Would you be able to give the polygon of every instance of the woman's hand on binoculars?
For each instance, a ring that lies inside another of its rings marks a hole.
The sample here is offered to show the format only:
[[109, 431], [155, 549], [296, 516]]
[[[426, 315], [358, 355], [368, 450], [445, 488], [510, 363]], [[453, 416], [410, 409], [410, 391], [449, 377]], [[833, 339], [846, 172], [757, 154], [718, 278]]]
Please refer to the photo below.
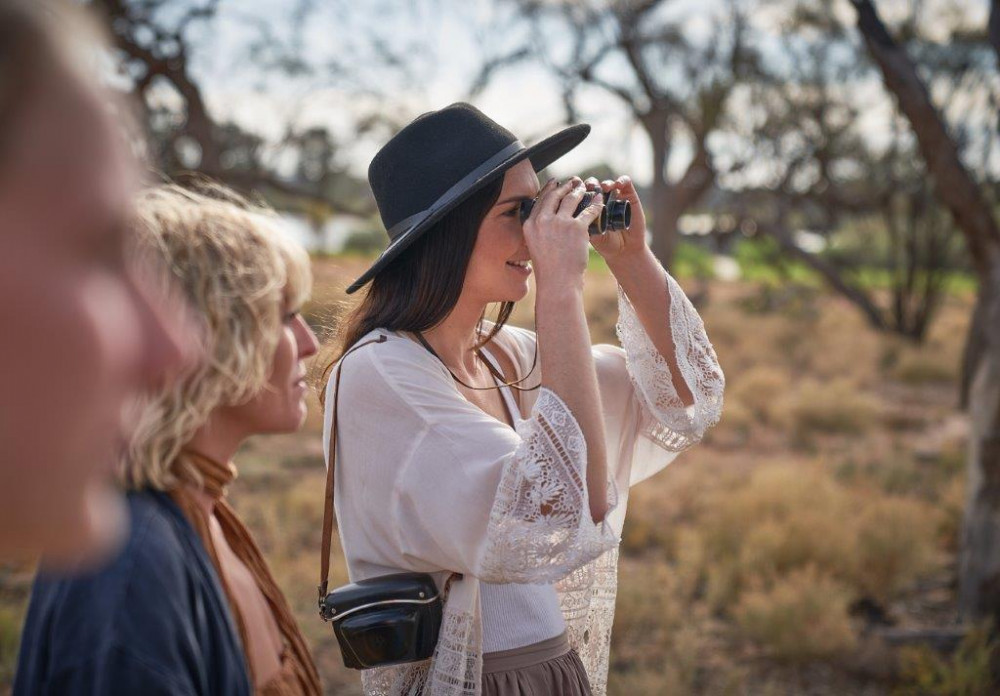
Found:
[[530, 215], [523, 225], [524, 238], [529, 250], [539, 289], [547, 285], [563, 286], [569, 283], [582, 286], [582, 277], [587, 267], [589, 235], [587, 226], [600, 215], [604, 202], [599, 196], [575, 218], [574, 213], [586, 191], [583, 181], [577, 176], [560, 185], [554, 181], [548, 182], [542, 189]]
[[602, 191], [606, 200], [614, 193], [616, 199], [627, 200], [632, 207], [631, 227], [626, 230], [609, 230], [602, 234], [593, 236], [590, 240], [596, 250], [606, 261], [644, 252], [646, 245], [646, 224], [642, 206], [633, 182], [629, 176], [621, 175], [618, 179], [599, 181], [594, 177], [588, 178], [585, 183], [587, 190]]

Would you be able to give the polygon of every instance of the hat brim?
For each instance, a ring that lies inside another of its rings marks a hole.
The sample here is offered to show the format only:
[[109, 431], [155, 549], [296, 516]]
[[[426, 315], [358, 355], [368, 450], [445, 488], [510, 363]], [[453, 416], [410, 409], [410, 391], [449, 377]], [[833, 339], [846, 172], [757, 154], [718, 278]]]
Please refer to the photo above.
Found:
[[529, 147], [522, 149], [473, 182], [464, 190], [447, 204], [396, 237], [367, 270], [346, 289], [347, 294], [352, 294], [365, 285], [415, 241], [430, 227], [473, 194], [502, 175], [513, 166], [526, 159], [530, 159], [533, 169], [537, 172], [545, 168], [580, 144], [589, 134], [591, 127], [587, 124], [578, 124], [568, 127]]

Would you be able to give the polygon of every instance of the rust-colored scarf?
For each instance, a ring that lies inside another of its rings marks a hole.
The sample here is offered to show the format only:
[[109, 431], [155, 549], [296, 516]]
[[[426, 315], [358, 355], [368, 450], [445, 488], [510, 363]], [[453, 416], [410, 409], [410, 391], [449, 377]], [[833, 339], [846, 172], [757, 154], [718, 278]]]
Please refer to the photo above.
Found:
[[[245, 526], [225, 499], [226, 487], [236, 476], [236, 467], [231, 463], [220, 463], [194, 452], [186, 451], [180, 456], [200, 474], [202, 490], [216, 500], [214, 514], [232, 551], [251, 573], [270, 607], [285, 644], [281, 672], [256, 692], [268, 696], [292, 696], [321, 694], [321, 687], [318, 673], [303, 636], [283, 594], [275, 582], [259, 549]], [[243, 644], [248, 668], [253, 680], [253, 668], [249, 656], [247, 627], [220, 565], [219, 558], [210, 534], [208, 516], [198, 503], [190, 486], [180, 485], [170, 493], [198, 534], [211, 558], [226, 596]], [[184, 467], [178, 467], [178, 474], [184, 478]], [[198, 487], [198, 482], [184, 481]]]

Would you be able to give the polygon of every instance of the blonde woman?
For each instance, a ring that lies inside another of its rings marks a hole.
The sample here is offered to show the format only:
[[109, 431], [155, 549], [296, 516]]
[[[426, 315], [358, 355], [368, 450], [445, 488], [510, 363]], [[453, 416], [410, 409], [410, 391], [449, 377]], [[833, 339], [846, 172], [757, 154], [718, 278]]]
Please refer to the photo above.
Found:
[[[329, 463], [336, 467], [335, 506], [350, 578], [361, 580], [404, 570], [431, 573], [441, 588], [449, 587], [436, 653], [426, 662], [367, 670], [362, 677], [367, 694], [552, 695], [604, 694], [615, 594], [617, 554], [629, 487], [654, 474], [699, 440], [721, 414], [724, 377], [697, 311], [648, 249], [641, 203], [630, 179], [539, 183], [536, 173], [580, 143], [591, 129], [584, 124], [574, 125], [530, 147], [469, 104], [455, 104], [415, 119], [381, 149], [369, 167], [369, 180], [392, 242], [348, 292], [370, 285], [356, 310], [343, 323], [342, 357], [328, 367], [341, 378], [329, 380], [325, 404]], [[619, 333], [623, 346], [592, 345], [582, 298], [590, 246], [602, 255], [619, 285]], [[602, 213], [601, 193], [627, 199], [632, 207], [631, 228], [590, 236], [587, 227]], [[504, 325], [515, 303], [526, 297], [534, 275], [537, 333]], [[491, 303], [502, 305], [496, 324], [483, 320]], [[596, 196], [577, 215], [588, 187]], [[339, 401], [337, 433], [332, 407]]]
[[305, 417], [303, 361], [317, 351], [316, 339], [298, 311], [312, 287], [308, 255], [279, 231], [273, 216], [216, 187], [209, 196], [165, 185], [141, 195], [135, 225], [141, 255], [161, 265], [183, 290], [201, 323], [201, 346], [206, 359], [143, 403], [122, 472], [131, 514], [131, 535], [122, 554], [109, 567], [95, 574], [73, 578], [40, 577], [36, 583], [26, 624], [15, 688], [17, 694], [295, 694], [319, 693], [318, 675], [300, 631], [257, 546], [226, 500], [226, 489], [237, 475], [232, 459], [241, 443], [252, 434], [295, 431]]

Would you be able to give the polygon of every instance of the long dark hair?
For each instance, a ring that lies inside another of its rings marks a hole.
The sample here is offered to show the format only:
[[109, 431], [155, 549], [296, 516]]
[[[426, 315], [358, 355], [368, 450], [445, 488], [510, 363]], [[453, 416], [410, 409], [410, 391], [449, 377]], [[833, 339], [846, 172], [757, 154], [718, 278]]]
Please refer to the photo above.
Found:
[[[340, 323], [336, 333], [334, 354], [323, 365], [320, 384], [325, 384], [339, 358], [370, 331], [381, 328], [391, 331], [423, 332], [436, 326], [448, 316], [458, 302], [480, 226], [500, 195], [503, 181], [502, 177], [473, 194], [429, 229], [404, 252], [375, 276], [362, 300]], [[513, 302], [502, 302], [492, 331], [478, 343], [477, 348], [487, 344], [504, 326], [515, 306]], [[325, 389], [320, 389], [320, 402], [325, 403]]]

